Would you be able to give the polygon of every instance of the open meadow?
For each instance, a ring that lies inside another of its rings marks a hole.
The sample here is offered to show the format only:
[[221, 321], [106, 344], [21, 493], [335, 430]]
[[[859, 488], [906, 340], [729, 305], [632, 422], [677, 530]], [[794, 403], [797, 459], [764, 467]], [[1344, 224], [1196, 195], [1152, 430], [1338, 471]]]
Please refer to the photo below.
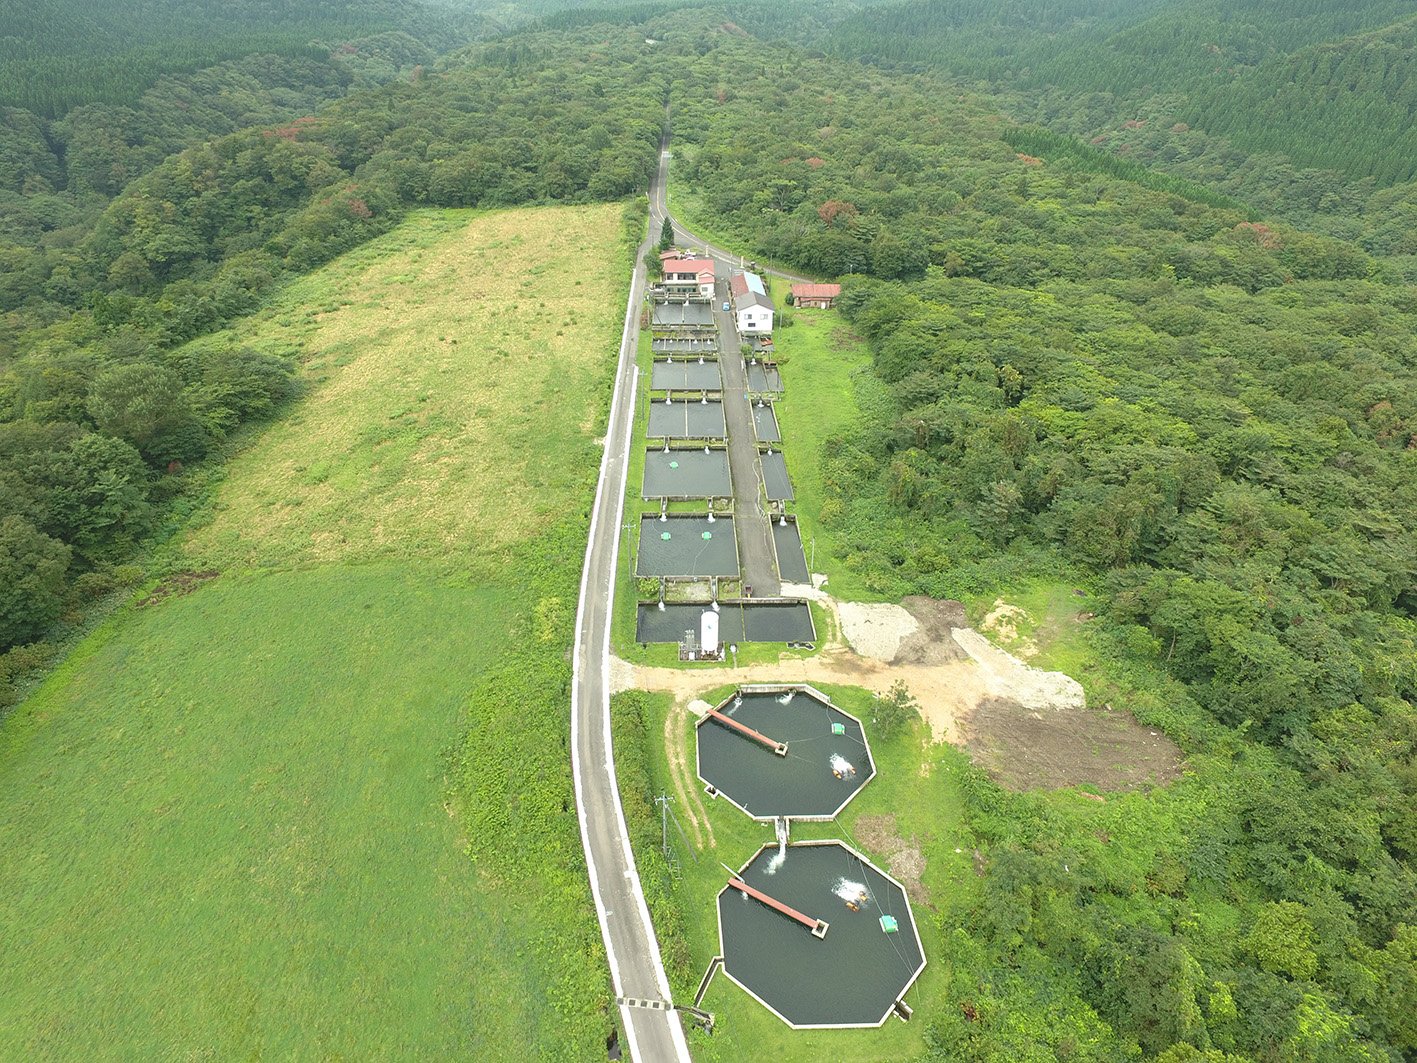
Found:
[[427, 212], [289, 289], [272, 309], [208, 341], [299, 353], [310, 392], [231, 461], [212, 498], [158, 566], [172, 573], [90, 637], [38, 692], [0, 725], [0, 926], [0, 1057], [31, 1060], [206, 1059], [583, 1059], [603, 1050], [609, 985], [579, 844], [565, 743], [576, 587], [628, 272], [618, 205], [491, 212]]

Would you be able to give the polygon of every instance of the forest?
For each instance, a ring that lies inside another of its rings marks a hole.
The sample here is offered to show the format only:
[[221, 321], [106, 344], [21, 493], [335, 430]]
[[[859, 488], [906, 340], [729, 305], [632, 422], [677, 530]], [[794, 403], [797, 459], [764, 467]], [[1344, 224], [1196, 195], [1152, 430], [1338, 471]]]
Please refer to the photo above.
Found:
[[[1413, 290], [1401, 273], [1350, 243], [1260, 221], [1213, 198], [1144, 187], [1078, 161], [1074, 145], [997, 133], [990, 115], [938, 98], [923, 80], [898, 80], [887, 94], [868, 77], [797, 62], [758, 82], [727, 76], [723, 54], [700, 67], [707, 86], [674, 112], [685, 173], [716, 225], [765, 259], [847, 278], [842, 311], [868, 343], [892, 398], [821, 455], [830, 494], [819, 517], [837, 533], [844, 559], [884, 595], [981, 596], [1035, 577], [1092, 587], [1118, 667], [1169, 677], [1143, 704], [1197, 759], [1195, 788], [1157, 801], [1145, 830], [1114, 833], [1138, 858], [1079, 841], [1064, 817], [1036, 801], [1007, 799], [981, 784], [976, 825], [1000, 852], [981, 905], [943, 922], [966, 929], [990, 1006], [1010, 1011], [1045, 998], [1085, 1029], [1100, 1015], [1113, 1032], [1071, 1058], [1146, 1058], [1405, 1059], [1417, 1048], [1411, 959], [1417, 904], [1417, 720], [1414, 406]], [[943, 1058], [1015, 1058], [1029, 1039], [960, 1022], [940, 1031]], [[1058, 861], [1097, 870], [1060, 879]], [[1320, 1045], [1314, 1026], [1341, 1032]]]
[[[1053, 130], [1093, 136], [1154, 114], [1226, 139], [1244, 154], [1280, 153], [1298, 167], [1339, 171], [1351, 179], [1374, 178], [1380, 186], [1409, 181], [1414, 177], [1412, 141], [1413, 90], [1411, 5], [1393, 0], [1361, 0], [1351, 3], [1143, 3], [1064, 2], [1039, 9], [1029, 3], [981, 4], [965, 0], [910, 0], [884, 20], [867, 11], [839, 23], [825, 38], [832, 52], [891, 68], [941, 71], [988, 91], [1021, 118], [1046, 121]], [[1106, 120], [1086, 129], [1076, 127], [1079, 110], [1101, 105]]]
[[[842, 314], [871, 350], [880, 399], [819, 455], [830, 490], [819, 517], [875, 594], [975, 598], [1041, 579], [1085, 588], [1097, 614], [1089, 637], [1138, 717], [1181, 743], [1190, 773], [1168, 790], [1120, 801], [1107, 830], [1087, 829], [1067, 805], [968, 775], [969, 820], [990, 867], [976, 889], [935, 913], [930, 942], [955, 973], [926, 1035], [932, 1060], [1407, 1061], [1417, 1059], [1417, 297], [1410, 221], [1415, 191], [1388, 145], [1407, 86], [1401, 4], [1299, 5], [1282, 24], [1262, 6], [1134, 4], [980, 5], [913, 2], [881, 15], [741, 7], [569, 12], [438, 59], [392, 36], [381, 73], [305, 52], [233, 58], [215, 68], [163, 76], [122, 103], [92, 99], [53, 121], [42, 110], [6, 110], [0, 164], [0, 648], [12, 648], [0, 679], [44, 657], [48, 631], [134, 575], [142, 549], [178, 528], [248, 424], [278, 415], [297, 391], [294, 359], [198, 339], [257, 307], [283, 283], [388, 229], [408, 208], [618, 200], [641, 190], [655, 162], [667, 99], [677, 168], [705, 227], [761, 260], [843, 280]], [[1235, 118], [1215, 107], [1195, 56], [1166, 40], [1222, 47]], [[1244, 128], [1247, 91], [1283, 104], [1263, 144]], [[1318, 83], [1350, 83], [1326, 110]], [[1352, 122], [1353, 100], [1368, 101], [1372, 121]], [[1320, 150], [1367, 154], [1369, 168]]]

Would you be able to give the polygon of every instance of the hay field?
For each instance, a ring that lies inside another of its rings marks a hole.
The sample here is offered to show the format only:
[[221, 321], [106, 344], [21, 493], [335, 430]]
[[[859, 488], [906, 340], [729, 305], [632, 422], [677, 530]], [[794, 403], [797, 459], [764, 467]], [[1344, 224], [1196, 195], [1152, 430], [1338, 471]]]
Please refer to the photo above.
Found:
[[277, 306], [208, 342], [238, 342], [269, 351], [299, 350], [312, 391], [294, 416], [273, 426], [231, 463], [208, 524], [190, 532], [181, 549], [188, 564], [204, 568], [308, 562], [443, 558], [455, 563], [533, 534], [570, 506], [599, 461], [600, 382], [608, 382], [623, 321], [618, 204], [509, 210], [502, 213], [420, 212], [394, 232], [292, 287]]

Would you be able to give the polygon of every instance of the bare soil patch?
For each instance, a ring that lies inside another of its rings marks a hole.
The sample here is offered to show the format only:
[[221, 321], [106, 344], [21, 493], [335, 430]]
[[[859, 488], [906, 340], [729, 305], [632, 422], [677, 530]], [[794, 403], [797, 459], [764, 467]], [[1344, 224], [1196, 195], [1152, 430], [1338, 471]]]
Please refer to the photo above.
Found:
[[1000, 784], [1017, 791], [1089, 785], [1108, 791], [1132, 790], [1164, 785], [1181, 776], [1181, 752], [1167, 736], [1140, 724], [1129, 713], [1106, 706], [1099, 709], [1066, 707], [1051, 711], [1031, 709], [1009, 698], [987, 697], [960, 723], [966, 749]]
[[700, 715], [709, 708], [706, 702], [691, 701], [687, 709], [677, 701], [666, 716], [664, 739], [672, 777], [678, 794], [680, 807], [688, 819], [696, 848], [703, 851], [706, 836], [710, 847], [716, 847], [716, 840], [705, 809], [699, 796], [696, 767], [691, 769], [683, 740], [683, 733], [689, 715]]
[[[883, 692], [900, 679], [916, 698], [933, 741], [946, 741], [966, 749], [1000, 784], [1014, 790], [1051, 789], [1081, 785], [1116, 791], [1166, 784], [1181, 774], [1181, 752], [1164, 734], [1141, 725], [1126, 712], [1108, 707], [1088, 708], [1082, 687], [1069, 676], [1028, 666], [968, 627], [961, 603], [912, 596], [898, 606], [862, 608], [837, 602], [818, 590], [810, 596], [831, 608], [844, 637], [823, 639], [815, 656], [784, 653], [776, 664], [689, 670], [639, 667], [617, 659], [611, 663], [614, 687], [669, 691], [681, 706], [711, 687], [727, 683], [780, 682], [850, 685]], [[875, 648], [886, 660], [860, 651]]]
[[904, 885], [911, 902], [932, 908], [930, 892], [920, 879], [928, 865], [914, 835], [907, 841], [899, 835], [894, 814], [864, 815], [858, 818], [855, 825], [855, 839], [872, 853], [887, 860], [889, 873]]

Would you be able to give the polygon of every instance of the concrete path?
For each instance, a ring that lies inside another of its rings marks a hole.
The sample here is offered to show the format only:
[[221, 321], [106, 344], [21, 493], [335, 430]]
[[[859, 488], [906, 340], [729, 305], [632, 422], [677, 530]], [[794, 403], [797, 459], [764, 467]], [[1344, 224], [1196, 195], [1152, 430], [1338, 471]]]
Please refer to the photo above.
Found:
[[774, 546], [765, 511], [762, 475], [751, 408], [747, 396], [746, 371], [739, 353], [740, 339], [730, 313], [718, 309], [726, 297], [727, 281], [720, 286], [724, 294], [716, 304], [715, 316], [720, 338], [720, 364], [723, 380], [723, 406], [728, 435], [728, 450], [735, 495], [734, 512], [741, 570], [745, 584], [751, 587], [753, 597], [776, 597], [780, 591]]

